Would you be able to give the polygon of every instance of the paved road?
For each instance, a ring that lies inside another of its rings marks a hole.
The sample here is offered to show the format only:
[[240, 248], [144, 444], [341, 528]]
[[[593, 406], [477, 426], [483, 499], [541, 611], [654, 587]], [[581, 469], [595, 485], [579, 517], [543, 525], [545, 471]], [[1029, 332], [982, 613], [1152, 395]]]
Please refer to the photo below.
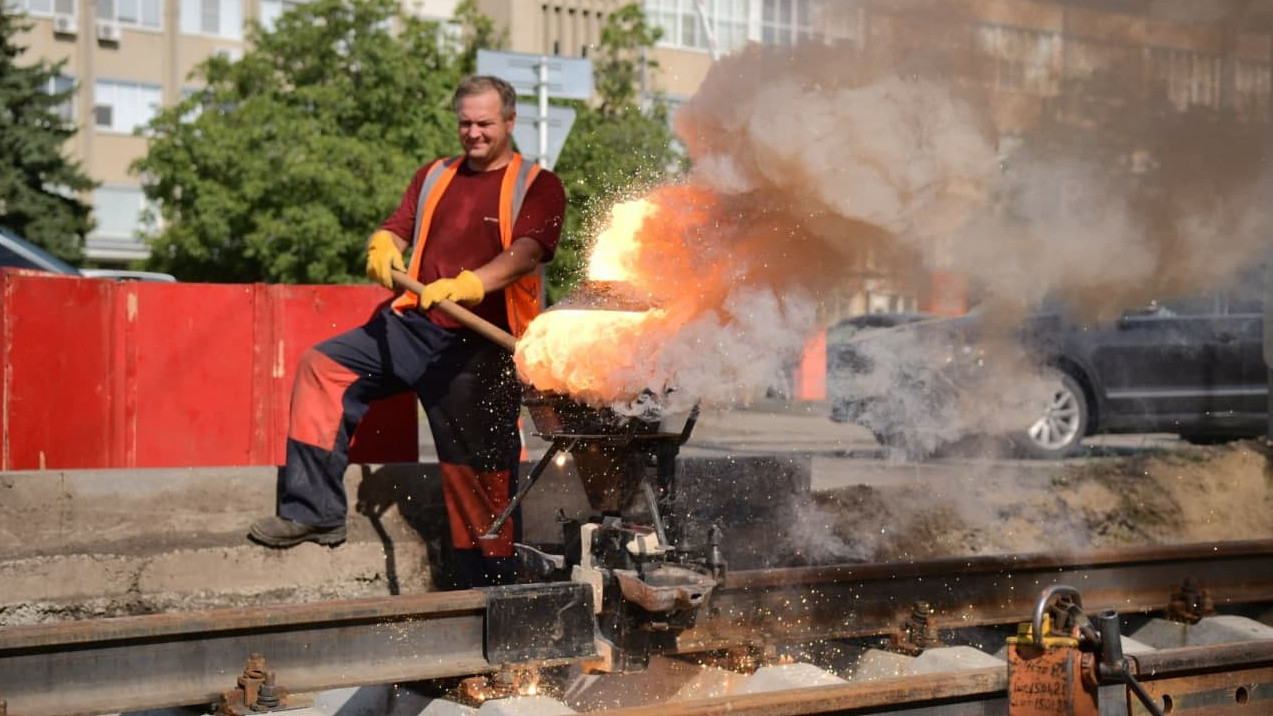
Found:
[[[879, 447], [869, 432], [856, 426], [834, 423], [828, 417], [830, 408], [824, 403], [814, 402], [765, 401], [744, 408], [729, 410], [706, 410], [701, 413], [689, 441], [682, 451], [684, 455], [757, 454], [780, 454], [862, 455], [868, 457], [883, 457]], [[421, 460], [436, 460], [436, 452], [426, 423], [421, 416], [420, 438]], [[524, 422], [524, 435], [531, 457], [542, 453], [548, 444], [531, 434], [533, 427], [528, 418]], [[684, 423], [684, 416], [671, 416], [665, 425], [667, 430], [678, 430]]]
[[[703, 411], [682, 454], [690, 456], [778, 454], [792, 454], [893, 463], [868, 431], [858, 426], [832, 422], [829, 418], [829, 406], [824, 402], [761, 401], [744, 408]], [[1087, 439], [1085, 456], [1121, 455], [1174, 448], [1182, 444], [1176, 436], [1159, 434], [1142, 435], [1099, 436]], [[427, 461], [437, 460], [427, 425], [421, 418], [421, 459]], [[542, 454], [547, 444], [529, 433], [533, 428], [528, 419], [525, 423], [528, 454], [532, 459]], [[668, 420], [667, 429], [678, 429], [683, 423], [683, 417], [674, 417]], [[953, 460], [965, 462], [978, 456], [966, 455]]]

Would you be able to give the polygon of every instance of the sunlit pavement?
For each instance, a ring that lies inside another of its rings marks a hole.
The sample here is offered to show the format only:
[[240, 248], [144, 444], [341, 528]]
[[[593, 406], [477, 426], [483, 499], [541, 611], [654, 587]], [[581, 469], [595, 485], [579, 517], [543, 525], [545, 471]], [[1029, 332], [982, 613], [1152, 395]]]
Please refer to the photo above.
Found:
[[[693, 457], [770, 454], [810, 456], [899, 463], [896, 458], [890, 458], [867, 430], [859, 426], [831, 422], [829, 404], [822, 401], [807, 402], [797, 401], [766, 400], [744, 407], [725, 410], [709, 409], [701, 412], [690, 439], [682, 449], [682, 455]], [[1085, 450], [1075, 461], [1091, 457], [1107, 457], [1175, 449], [1185, 444], [1174, 435], [1162, 434], [1099, 435], [1084, 440]], [[543, 453], [548, 443], [533, 434], [533, 426], [527, 416], [523, 421], [523, 434], [527, 448], [527, 458], [533, 460]], [[420, 460], [436, 461], [436, 452], [426, 423], [421, 416], [420, 433]], [[674, 431], [682, 429], [685, 416], [672, 416], [665, 422], [664, 430]], [[987, 457], [973, 454], [939, 459], [934, 462], [961, 461]]]

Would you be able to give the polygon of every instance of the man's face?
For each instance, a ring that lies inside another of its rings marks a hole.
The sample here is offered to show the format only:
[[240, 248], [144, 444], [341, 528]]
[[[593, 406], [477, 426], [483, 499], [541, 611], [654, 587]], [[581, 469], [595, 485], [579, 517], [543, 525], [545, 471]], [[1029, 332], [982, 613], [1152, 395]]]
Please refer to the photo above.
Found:
[[505, 155], [510, 148], [510, 138], [515, 118], [504, 120], [500, 96], [494, 89], [461, 98], [458, 104], [458, 121], [459, 137], [468, 158], [480, 162], [492, 162]]

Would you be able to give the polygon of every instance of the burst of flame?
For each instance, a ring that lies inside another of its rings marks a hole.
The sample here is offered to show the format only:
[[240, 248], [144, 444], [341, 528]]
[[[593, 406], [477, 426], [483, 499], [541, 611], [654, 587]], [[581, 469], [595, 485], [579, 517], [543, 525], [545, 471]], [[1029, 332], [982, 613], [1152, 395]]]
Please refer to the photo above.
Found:
[[700, 259], [699, 233], [712, 223], [709, 218], [716, 197], [703, 189], [686, 185], [662, 186], [645, 197], [616, 204], [592, 245], [587, 275], [589, 281], [623, 282], [633, 294], [648, 297], [663, 308], [641, 311], [552, 309], [539, 315], [519, 341], [516, 360], [521, 377], [540, 390], [563, 393], [592, 404], [628, 403], [647, 390], [660, 391], [676, 378], [660, 355], [661, 348], [705, 308], [719, 277], [716, 271], [705, 270]]
[[618, 204], [612, 207], [609, 219], [605, 228], [595, 240], [588, 264], [588, 279], [595, 281], [621, 281], [630, 278], [632, 271], [632, 261], [639, 248], [638, 232], [648, 216], [654, 211], [654, 203], [644, 198]]
[[657, 311], [634, 312], [571, 310], [552, 310], [539, 315], [519, 342], [516, 358], [519, 369], [540, 390], [568, 394], [586, 402], [603, 404], [610, 401], [635, 398], [646, 387], [641, 362], [644, 356], [631, 347], [642, 343], [650, 325], [656, 323], [663, 314]]
[[[659, 187], [644, 197], [614, 205], [602, 230], [592, 243], [587, 278], [594, 281], [623, 281], [640, 291], [663, 297], [680, 290], [670, 290], [670, 286], [688, 287], [702, 266], [702, 233], [713, 223], [712, 212], [717, 209], [718, 197], [701, 187], [684, 184]], [[709, 230], [718, 233], [719, 226]]]

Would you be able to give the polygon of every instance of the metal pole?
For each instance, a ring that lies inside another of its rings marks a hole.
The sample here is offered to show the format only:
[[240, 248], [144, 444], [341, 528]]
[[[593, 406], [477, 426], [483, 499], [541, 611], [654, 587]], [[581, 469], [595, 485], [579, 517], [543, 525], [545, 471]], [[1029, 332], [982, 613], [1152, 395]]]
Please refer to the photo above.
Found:
[[1273, 250], [1266, 248], [1264, 255], [1264, 289], [1263, 344], [1262, 355], [1266, 368], [1266, 389], [1267, 393], [1266, 402], [1266, 444], [1273, 447]]
[[547, 55], [542, 55], [538, 68], [538, 115], [537, 119], [538, 139], [538, 153], [537, 162], [543, 168], [548, 168], [548, 59]]
[[[1265, 267], [1263, 334], [1263, 343], [1262, 356], [1264, 360], [1268, 377], [1266, 384], [1267, 396], [1266, 401], [1267, 411], [1266, 444], [1273, 445], [1273, 235], [1266, 237], [1267, 245], [1264, 254]], [[1273, 72], [1270, 72], [1269, 94], [1266, 110], [1266, 150], [1273, 149]], [[1273, 68], [1273, 45], [1270, 45], [1269, 66]], [[1269, 34], [1273, 39], [1273, 31]]]
[[643, 45], [640, 49], [639, 80], [639, 108], [642, 113], [647, 113], [649, 109], [648, 94], [648, 63], [647, 48]]
[[[538, 156], [536, 161], [542, 169], [551, 169], [548, 165], [548, 132], [549, 128], [548, 111], [548, 58], [546, 54], [541, 56], [538, 68], [538, 115], [537, 119], [538, 141]], [[536, 269], [540, 277], [539, 286], [539, 304], [542, 309], [548, 305], [546, 267], [541, 265]]]

